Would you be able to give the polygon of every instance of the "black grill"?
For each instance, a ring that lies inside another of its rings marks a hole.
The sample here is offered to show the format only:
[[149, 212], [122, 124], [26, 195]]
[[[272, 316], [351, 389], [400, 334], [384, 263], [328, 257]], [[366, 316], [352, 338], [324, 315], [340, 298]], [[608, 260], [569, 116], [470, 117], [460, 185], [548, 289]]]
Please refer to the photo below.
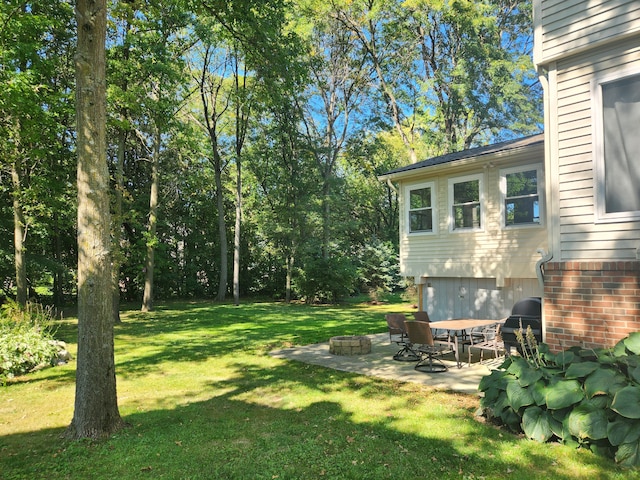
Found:
[[527, 328], [530, 326], [533, 334], [539, 344], [542, 340], [541, 317], [541, 297], [529, 297], [519, 301], [513, 306], [511, 314], [507, 319], [501, 329], [502, 337], [507, 353], [510, 353], [511, 347], [515, 347], [520, 354], [523, 354], [522, 348], [516, 337], [515, 332], [522, 329], [523, 337], [526, 337]]

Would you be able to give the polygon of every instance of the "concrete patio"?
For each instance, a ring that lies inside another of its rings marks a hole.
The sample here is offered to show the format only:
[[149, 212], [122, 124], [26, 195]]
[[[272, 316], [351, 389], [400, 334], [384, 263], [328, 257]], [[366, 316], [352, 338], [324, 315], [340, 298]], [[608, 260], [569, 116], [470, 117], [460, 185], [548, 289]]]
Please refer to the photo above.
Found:
[[478, 387], [481, 378], [503, 363], [504, 358], [493, 359], [490, 353], [485, 353], [485, 359], [482, 365], [478, 363], [478, 353], [473, 354], [471, 366], [467, 362], [467, 351], [460, 354], [462, 368], [458, 369], [452, 354], [444, 358], [444, 363], [449, 367], [448, 371], [441, 373], [425, 373], [414, 370], [414, 363], [395, 361], [391, 358], [400, 348], [394, 343], [390, 345], [388, 333], [365, 335], [371, 339], [371, 353], [353, 356], [332, 355], [329, 351], [329, 341], [322, 343], [271, 351], [270, 355], [277, 358], [286, 359], [369, 376], [398, 381], [420, 383], [442, 389], [471, 394], [479, 394]]

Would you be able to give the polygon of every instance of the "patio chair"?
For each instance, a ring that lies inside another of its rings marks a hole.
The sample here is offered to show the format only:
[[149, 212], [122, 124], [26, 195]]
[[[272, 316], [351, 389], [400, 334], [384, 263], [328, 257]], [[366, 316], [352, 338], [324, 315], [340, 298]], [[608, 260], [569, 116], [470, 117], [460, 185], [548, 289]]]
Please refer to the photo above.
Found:
[[416, 321], [405, 321], [406, 328], [413, 350], [420, 354], [420, 359], [414, 367], [415, 370], [428, 373], [438, 373], [447, 371], [448, 367], [441, 361], [439, 357], [447, 353], [453, 352], [453, 348], [449, 342], [443, 343], [435, 342], [431, 330], [431, 326], [430, 322]]
[[[438, 329], [432, 329], [432, 334], [435, 342], [440, 341], [450, 343], [451, 341], [450, 333], [448, 330]], [[416, 321], [431, 322], [428, 313], [425, 311], [417, 311], [412, 313]], [[435, 327], [438, 323], [434, 323], [431, 327]]]
[[413, 350], [409, 340], [405, 325], [406, 316], [403, 314], [387, 314], [385, 317], [387, 323], [389, 334], [389, 339], [391, 343], [396, 343], [401, 347], [396, 354], [393, 355], [393, 359], [397, 361], [409, 361], [414, 362], [419, 360], [419, 355], [415, 352]]
[[498, 358], [500, 352], [505, 352], [505, 345], [502, 339], [500, 331], [500, 324], [497, 324], [482, 328], [482, 339], [476, 343], [471, 343], [468, 347], [468, 364], [471, 365], [471, 359], [472, 349], [476, 348], [480, 350], [480, 364], [482, 364], [484, 350], [491, 350], [494, 354], [494, 358]]

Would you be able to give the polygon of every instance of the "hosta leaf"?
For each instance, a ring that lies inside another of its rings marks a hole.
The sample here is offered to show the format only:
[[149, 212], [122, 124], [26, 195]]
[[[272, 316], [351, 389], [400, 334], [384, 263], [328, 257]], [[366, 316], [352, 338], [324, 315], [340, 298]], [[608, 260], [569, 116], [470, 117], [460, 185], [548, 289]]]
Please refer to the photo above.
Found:
[[512, 360], [511, 364], [508, 368], [507, 371], [512, 374], [519, 378], [523, 373], [523, 372], [532, 368], [532, 367], [524, 358], [517, 356], [512, 356], [511, 359]]
[[581, 439], [590, 439], [595, 440], [602, 439], [607, 437], [607, 432], [608, 422], [605, 410], [593, 406], [588, 404], [581, 404], [571, 411], [569, 415], [569, 432], [574, 436]]
[[630, 334], [627, 338], [623, 340], [625, 347], [630, 351], [635, 354], [640, 354], [640, 332], [635, 332]]
[[524, 433], [531, 439], [544, 443], [552, 437], [553, 433], [551, 426], [551, 418], [548, 412], [537, 406], [529, 406], [524, 412], [522, 420], [522, 425]]
[[640, 422], [623, 418], [619, 418], [614, 421], [609, 423], [607, 429], [607, 435], [610, 443], [615, 446], [625, 443], [630, 443], [638, 441], [640, 438]]
[[593, 372], [599, 368], [600, 364], [596, 362], [581, 362], [577, 363], [572, 363], [568, 368], [565, 375], [565, 378], [570, 379], [576, 379], [585, 377]]
[[546, 399], [547, 407], [552, 410], [565, 408], [581, 401], [585, 396], [580, 384], [575, 380], [563, 380], [547, 386], [546, 391]]
[[611, 408], [616, 412], [622, 416], [628, 418], [636, 419], [640, 418], [640, 387], [630, 385], [621, 389], [615, 394]]
[[635, 368], [630, 369], [629, 374], [629, 375], [635, 382], [640, 383], [640, 366], [636, 366]]
[[509, 367], [507, 371], [517, 377], [521, 386], [525, 387], [530, 385], [542, 378], [542, 373], [539, 369], [535, 368], [524, 359], [520, 357], [513, 357], [512, 363]]
[[624, 376], [615, 370], [608, 368], [600, 368], [587, 377], [584, 382], [584, 386], [585, 392], [589, 398], [597, 395], [612, 394], [612, 395], [627, 384], [627, 382]]
[[637, 442], [626, 443], [619, 446], [615, 456], [615, 461], [620, 464], [626, 466], [636, 466], [640, 465], [640, 442], [636, 441]]
[[499, 370], [493, 370], [490, 374], [483, 377], [480, 381], [478, 389], [483, 392], [493, 388], [502, 389], [503, 391], [506, 387], [506, 376], [508, 376], [507, 372]]
[[512, 431], [517, 432], [521, 432], [521, 418], [514, 410], [510, 408], [506, 408], [501, 414], [500, 416], [505, 425], [507, 425]]
[[512, 408], [517, 412], [521, 407], [531, 405], [535, 403], [532, 395], [528, 388], [521, 386], [517, 381], [513, 381], [508, 383], [506, 391], [509, 401]]
[[539, 381], [528, 388], [531, 393], [535, 404], [539, 406], [546, 404], [546, 386], [544, 382]]
[[556, 354], [556, 359], [555, 363], [562, 366], [565, 366], [573, 362], [576, 357], [576, 355], [571, 351], [563, 351]]
[[623, 339], [616, 344], [612, 350], [613, 355], [616, 357], [622, 357], [627, 355], [626, 348]]

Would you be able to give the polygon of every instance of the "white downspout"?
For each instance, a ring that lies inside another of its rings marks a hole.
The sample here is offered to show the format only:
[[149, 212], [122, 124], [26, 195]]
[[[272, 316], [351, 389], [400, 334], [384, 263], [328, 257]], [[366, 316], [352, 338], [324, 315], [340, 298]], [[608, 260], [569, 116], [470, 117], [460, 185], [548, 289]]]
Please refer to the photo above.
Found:
[[536, 263], [536, 273], [542, 292], [542, 300], [543, 306], [542, 310], [541, 327], [542, 341], [546, 342], [546, 324], [544, 312], [544, 306], [545, 302], [544, 293], [544, 267], [554, 256], [553, 250], [554, 240], [553, 228], [554, 222], [550, 216], [553, 215], [554, 210], [551, 205], [554, 199], [551, 183], [551, 172], [552, 146], [551, 142], [552, 134], [551, 130], [552, 126], [550, 121], [551, 117], [551, 104], [552, 102], [549, 84], [548, 73], [542, 66], [537, 65], [538, 77], [543, 89], [544, 126], [545, 178], [545, 220], [548, 231], [547, 240], [548, 238], [549, 251], [545, 252], [542, 248], [536, 251], [542, 256]]

